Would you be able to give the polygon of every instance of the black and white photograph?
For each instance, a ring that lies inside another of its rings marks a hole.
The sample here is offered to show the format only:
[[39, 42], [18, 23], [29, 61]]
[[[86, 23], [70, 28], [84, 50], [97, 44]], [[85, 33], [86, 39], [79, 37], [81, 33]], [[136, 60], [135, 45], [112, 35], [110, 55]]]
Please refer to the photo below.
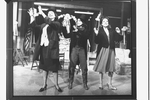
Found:
[[85, 100], [89, 98], [97, 99], [98, 98], [113, 99], [117, 100], [122, 99], [136, 100], [137, 87], [136, 78], [136, 29], [136, 5], [135, 0], [91, 0], [82, 1], [76, 0], [60, 0], [56, 1], [52, 0], [36, 0], [30, 1], [12, 0], [7, 8], [9, 17], [12, 16], [8, 21], [9, 25], [7, 26], [12, 29], [8, 31], [13, 33], [9, 36], [10, 40], [6, 40], [11, 44], [8, 44], [11, 49], [9, 61], [11, 60], [7, 66], [12, 66], [9, 70], [7, 76], [8, 80], [7, 87], [9, 85], [11, 93], [7, 94], [16, 97], [38, 97], [48, 97], [59, 97], [63, 100], [63, 96], [72, 100], [76, 100], [76, 98], [86, 98]]

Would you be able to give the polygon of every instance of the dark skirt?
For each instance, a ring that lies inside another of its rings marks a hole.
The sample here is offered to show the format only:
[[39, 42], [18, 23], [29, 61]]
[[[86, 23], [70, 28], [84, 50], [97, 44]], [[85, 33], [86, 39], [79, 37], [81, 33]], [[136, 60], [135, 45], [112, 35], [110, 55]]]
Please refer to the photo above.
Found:
[[46, 52], [48, 47], [41, 46], [40, 51], [40, 58], [39, 69], [41, 69], [47, 71], [57, 72], [61, 67], [59, 60], [60, 59], [56, 59], [46, 58]]
[[93, 68], [94, 71], [99, 72], [115, 72], [115, 51], [113, 49], [107, 48], [102, 48], [98, 56], [95, 64]]

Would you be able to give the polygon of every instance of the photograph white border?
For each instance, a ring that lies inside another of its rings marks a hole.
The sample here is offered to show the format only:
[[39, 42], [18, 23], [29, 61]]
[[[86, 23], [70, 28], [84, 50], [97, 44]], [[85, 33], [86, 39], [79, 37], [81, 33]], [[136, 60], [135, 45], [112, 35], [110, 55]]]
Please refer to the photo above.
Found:
[[136, 14], [137, 19], [136, 21], [137, 29], [136, 27], [137, 31], [137, 38], [136, 42], [137, 46], [137, 52], [136, 56], [137, 60], [136, 63], [137, 61], [137, 100], [148, 100], [148, 0], [137, 0], [136, 3], [136, 8], [137, 16]]

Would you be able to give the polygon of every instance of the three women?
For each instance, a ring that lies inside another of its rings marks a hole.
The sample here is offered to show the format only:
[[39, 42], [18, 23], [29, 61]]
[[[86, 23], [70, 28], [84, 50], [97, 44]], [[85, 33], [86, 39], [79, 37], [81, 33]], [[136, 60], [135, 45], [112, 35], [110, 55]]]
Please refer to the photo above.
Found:
[[[61, 25], [57, 20], [57, 16], [54, 10], [49, 10], [46, 17], [45, 13], [42, 10], [40, 6], [39, 7], [39, 15], [40, 13], [43, 17], [45, 21], [45, 23], [40, 26], [41, 31], [41, 34], [37, 42], [33, 59], [38, 59], [40, 55], [40, 61], [39, 68], [43, 70], [43, 76], [44, 82], [43, 87], [38, 91], [41, 92], [47, 89], [47, 80], [49, 71], [52, 71], [54, 74], [55, 87], [59, 92], [63, 92], [62, 91], [58, 84], [58, 72], [60, 64], [59, 61], [59, 37], [58, 35]], [[99, 44], [98, 45], [97, 52], [97, 60], [93, 70], [100, 73], [100, 80], [99, 89], [103, 89], [103, 74], [106, 72], [108, 72], [109, 80], [108, 84], [107, 84], [110, 89], [116, 90], [117, 88], [112, 85], [112, 81], [113, 73], [115, 70], [115, 41], [121, 41], [123, 37], [122, 36], [120, 33], [121, 32], [119, 28], [116, 28], [116, 32], [112, 30], [109, 24], [109, 19], [106, 17], [102, 18], [102, 20], [96, 20], [102, 24], [98, 27], [100, 29], [94, 29], [96, 35], [95, 39], [95, 43]], [[84, 84], [84, 88], [88, 90], [87, 81], [87, 73], [83, 79], [85, 79]], [[69, 89], [72, 88], [72, 82], [70, 82], [69, 87]], [[98, 17], [102, 16], [99, 13]], [[71, 78], [72, 80], [74, 79], [72, 78]]]

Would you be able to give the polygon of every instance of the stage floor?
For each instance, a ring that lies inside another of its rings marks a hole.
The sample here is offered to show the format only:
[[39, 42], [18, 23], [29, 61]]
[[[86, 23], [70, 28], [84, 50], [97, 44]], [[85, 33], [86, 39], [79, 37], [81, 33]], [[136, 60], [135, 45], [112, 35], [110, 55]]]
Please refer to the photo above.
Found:
[[101, 90], [98, 88], [99, 84], [99, 75], [98, 73], [93, 71], [93, 65], [88, 66], [88, 82], [89, 90], [85, 90], [82, 85], [82, 73], [80, 72], [77, 74], [75, 74], [73, 86], [73, 89], [69, 90], [68, 87], [68, 69], [67, 71], [68, 65], [65, 65], [64, 69], [63, 71], [59, 71], [59, 84], [63, 91], [64, 92], [60, 93], [55, 89], [53, 82], [53, 76], [51, 72], [49, 75], [48, 82], [48, 86], [47, 90], [43, 92], [39, 92], [39, 89], [42, 87], [43, 83], [42, 73], [38, 72], [36, 67], [31, 70], [31, 63], [29, 63], [29, 64], [23, 67], [22, 65], [17, 65], [13, 66], [13, 79], [14, 87], [13, 85], [14, 91], [13, 90], [14, 96], [42, 96], [63, 95], [67, 95], [65, 96], [72, 95], [131, 95], [132, 93], [131, 75], [127, 73], [126, 75], [120, 75], [114, 74], [113, 83], [114, 86], [117, 87], [117, 90], [109, 90], [107, 86], [106, 86], [108, 78], [107, 74], [104, 75], [104, 88], [105, 89]]

